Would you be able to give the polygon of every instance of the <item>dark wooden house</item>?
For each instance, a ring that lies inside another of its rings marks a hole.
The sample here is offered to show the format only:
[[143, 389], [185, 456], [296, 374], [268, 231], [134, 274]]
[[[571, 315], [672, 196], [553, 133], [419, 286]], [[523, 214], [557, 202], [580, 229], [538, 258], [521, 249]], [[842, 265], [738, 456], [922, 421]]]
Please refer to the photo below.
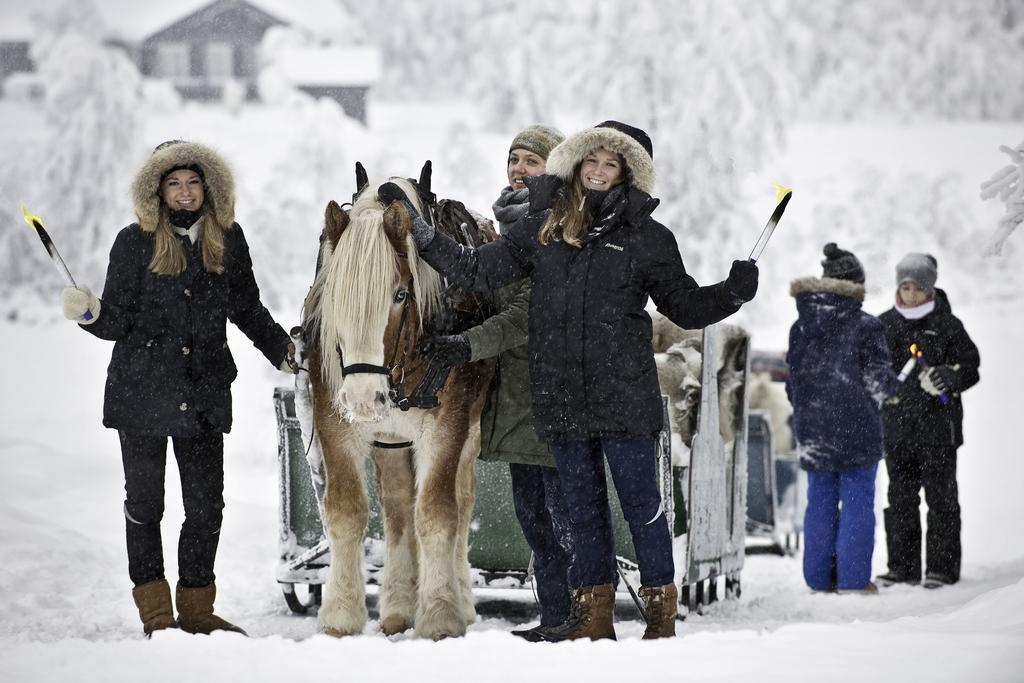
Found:
[[[261, 63], [259, 49], [266, 32], [275, 27], [293, 27], [307, 37], [309, 43], [300, 49], [290, 48], [272, 57], [286, 66], [280, 70], [295, 88], [319, 97], [329, 97], [338, 101], [348, 115], [365, 123], [367, 93], [377, 79], [380, 59], [374, 47], [342, 48], [331, 44], [349, 42], [345, 16], [335, 0], [179, 0], [171, 5], [147, 6], [134, 0], [105, 0], [95, 4], [103, 24], [110, 28], [106, 41], [122, 48], [130, 55], [144, 77], [167, 81], [186, 99], [211, 101], [223, 98], [228, 90], [243, 93], [246, 99], [257, 99]], [[0, 31], [0, 80], [14, 72], [31, 71], [27, 39], [4, 37]]]

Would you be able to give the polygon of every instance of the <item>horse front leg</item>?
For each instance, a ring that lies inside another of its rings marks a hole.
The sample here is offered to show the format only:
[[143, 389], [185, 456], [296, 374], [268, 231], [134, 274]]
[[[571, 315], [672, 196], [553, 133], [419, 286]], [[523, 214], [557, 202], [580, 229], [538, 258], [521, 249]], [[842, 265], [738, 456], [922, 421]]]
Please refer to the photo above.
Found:
[[414, 514], [415, 486], [414, 471], [411, 454], [408, 450], [396, 451], [375, 449], [373, 453], [384, 525], [385, 557], [379, 600], [380, 623], [382, 632], [389, 636], [406, 631], [413, 626], [417, 604], [418, 564]]
[[461, 443], [454, 444], [447, 438], [430, 439], [429, 445], [417, 449], [416, 456], [417, 484], [418, 492], [415, 510], [415, 525], [419, 548], [420, 568], [418, 605], [415, 620], [416, 635], [436, 640], [450, 636], [463, 636], [467, 627], [459, 596], [459, 582], [455, 569], [455, 544], [458, 537], [459, 512], [456, 489]]
[[331, 551], [331, 562], [327, 581], [324, 587], [323, 602], [317, 615], [321, 632], [338, 637], [362, 633], [368, 618], [365, 595], [364, 560], [363, 539], [368, 520], [369, 509], [365, 486], [364, 456], [347, 426], [339, 424], [336, 418], [316, 422], [324, 459], [326, 484], [324, 502], [325, 519], [324, 524]]
[[475, 602], [472, 590], [471, 568], [468, 557], [469, 543], [468, 539], [475, 502], [476, 472], [476, 460], [480, 450], [480, 437], [479, 420], [477, 420], [466, 441], [461, 453], [456, 483], [456, 496], [458, 504], [458, 524], [454, 552], [454, 566], [458, 583], [460, 607], [463, 619], [467, 626], [476, 622]]

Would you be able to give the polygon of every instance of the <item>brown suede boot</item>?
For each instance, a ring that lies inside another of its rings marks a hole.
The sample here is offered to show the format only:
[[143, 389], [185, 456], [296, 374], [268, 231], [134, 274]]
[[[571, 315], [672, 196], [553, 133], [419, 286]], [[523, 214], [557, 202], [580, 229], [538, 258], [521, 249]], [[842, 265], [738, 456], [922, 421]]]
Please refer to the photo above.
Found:
[[613, 622], [613, 616], [615, 600], [615, 592], [612, 583], [592, 586], [586, 586], [576, 589], [570, 609], [570, 617], [561, 625], [547, 629], [542, 635], [541, 640], [551, 642], [589, 638], [590, 640], [609, 639], [616, 640]]
[[678, 590], [673, 582], [662, 586], [652, 587], [641, 587], [639, 594], [645, 604], [647, 623], [643, 639], [653, 639], [671, 637], [675, 636], [675, 625], [678, 608]]
[[178, 609], [178, 624], [184, 631], [195, 634], [209, 634], [214, 631], [219, 630], [229, 631], [247, 635], [243, 629], [221, 618], [213, 613], [213, 605], [216, 595], [216, 588], [214, 582], [205, 587], [193, 588], [184, 587], [179, 583], [176, 589], [176, 602]]
[[164, 579], [158, 579], [133, 588], [132, 594], [142, 622], [145, 635], [149, 638], [154, 631], [177, 627], [173, 614], [173, 609], [168, 582]]

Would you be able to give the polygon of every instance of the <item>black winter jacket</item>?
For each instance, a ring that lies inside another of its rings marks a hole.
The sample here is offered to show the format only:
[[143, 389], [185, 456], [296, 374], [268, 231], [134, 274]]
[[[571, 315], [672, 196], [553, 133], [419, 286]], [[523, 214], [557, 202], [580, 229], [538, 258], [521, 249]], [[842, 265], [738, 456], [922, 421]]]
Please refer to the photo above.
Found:
[[915, 343], [923, 353], [924, 363], [929, 366], [956, 366], [956, 385], [950, 395], [948, 404], [943, 404], [939, 398], [928, 394], [921, 388], [918, 377], [919, 368], [903, 383], [898, 394], [899, 403], [885, 405], [883, 412], [886, 447], [891, 450], [903, 444], [910, 444], [959, 447], [963, 442], [962, 422], [963, 411], [960, 393], [979, 382], [980, 353], [977, 347], [968, 335], [961, 321], [952, 313], [948, 298], [943, 290], [936, 288], [935, 309], [923, 318], [914, 320], [905, 318], [894, 308], [882, 313], [880, 318], [884, 326], [894, 368], [898, 371], [910, 357], [909, 347]]
[[664, 315], [681, 327], [695, 329], [717, 322], [738, 309], [719, 301], [720, 284], [701, 288], [685, 271], [673, 233], [650, 216], [659, 202], [636, 188], [610, 192], [594, 223], [603, 229], [590, 231], [579, 249], [560, 241], [542, 245], [537, 237], [562, 182], [553, 176], [542, 176], [530, 181], [531, 211], [498, 240], [475, 250], [463, 247], [440, 233], [420, 252], [426, 261], [465, 289], [494, 290], [528, 275], [532, 278], [528, 346], [535, 429], [542, 442], [574, 440], [598, 436], [651, 436], [662, 428], [661, 395], [651, 343], [652, 322], [644, 308], [649, 296]]
[[210, 274], [203, 269], [200, 243], [191, 244], [186, 236], [187, 269], [178, 276], [157, 275], [148, 269], [154, 245], [154, 237], [134, 223], [120, 231], [111, 250], [100, 314], [94, 323], [83, 327], [97, 337], [115, 342], [106, 380], [103, 425], [133, 433], [185, 437], [198, 433], [200, 415], [212, 426], [228, 433], [232, 419], [230, 385], [238, 373], [226, 340], [226, 319], [237, 325], [276, 368], [286, 357], [289, 338], [261, 303], [243, 230], [236, 225], [224, 234], [223, 274]]

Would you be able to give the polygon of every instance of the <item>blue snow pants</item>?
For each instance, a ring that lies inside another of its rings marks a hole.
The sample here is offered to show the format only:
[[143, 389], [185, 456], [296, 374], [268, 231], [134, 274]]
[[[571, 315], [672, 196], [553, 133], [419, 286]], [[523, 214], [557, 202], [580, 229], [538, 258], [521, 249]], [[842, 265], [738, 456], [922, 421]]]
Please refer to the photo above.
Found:
[[572, 528], [574, 560], [580, 586], [588, 586], [615, 583], [616, 574], [614, 565], [609, 566], [608, 558], [614, 554], [613, 536], [604, 463], [606, 458], [625, 519], [629, 527], [638, 562], [642, 586], [660, 586], [674, 581], [671, 533], [668, 526], [658, 485], [655, 452], [656, 442], [654, 438], [601, 437], [577, 441], [555, 442], [550, 445], [557, 467]]
[[878, 464], [833, 472], [821, 471], [807, 471], [808, 486], [804, 528], [805, 541], [803, 567], [805, 581], [811, 589], [820, 591], [864, 589], [870, 581], [875, 527], [874, 499], [876, 473]]

